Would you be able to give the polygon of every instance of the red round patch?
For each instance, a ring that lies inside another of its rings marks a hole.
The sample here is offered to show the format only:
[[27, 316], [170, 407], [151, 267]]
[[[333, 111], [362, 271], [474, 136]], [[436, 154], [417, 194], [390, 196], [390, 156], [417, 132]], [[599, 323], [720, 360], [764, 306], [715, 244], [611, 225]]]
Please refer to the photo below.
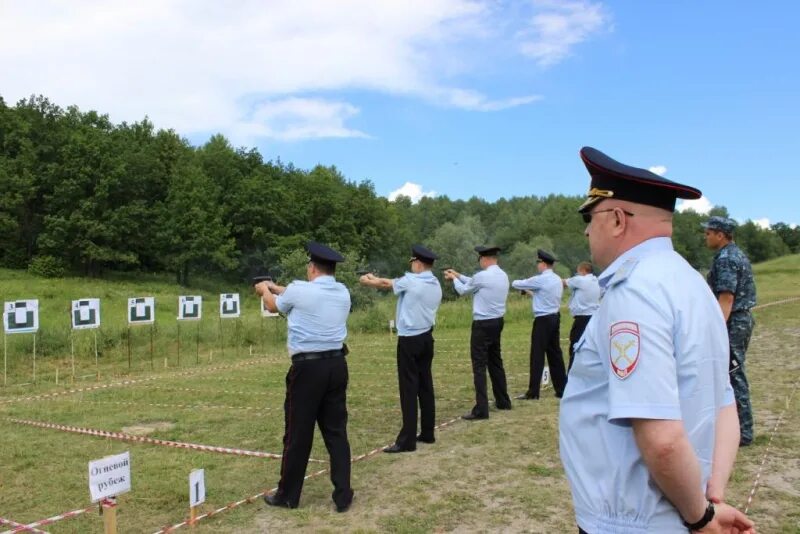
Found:
[[616, 376], [620, 379], [626, 379], [633, 373], [637, 366], [639, 360], [640, 348], [640, 336], [638, 324], [634, 322], [626, 321], [621, 321], [611, 325], [610, 332], [610, 340], [609, 357], [612, 368]]

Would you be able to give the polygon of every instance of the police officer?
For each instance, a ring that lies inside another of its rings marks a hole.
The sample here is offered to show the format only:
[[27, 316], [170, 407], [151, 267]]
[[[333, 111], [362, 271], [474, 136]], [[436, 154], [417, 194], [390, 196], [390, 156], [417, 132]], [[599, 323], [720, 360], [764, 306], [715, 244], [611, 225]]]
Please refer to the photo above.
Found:
[[705, 237], [707, 248], [717, 251], [706, 280], [718, 301], [727, 325], [730, 350], [730, 378], [736, 400], [740, 426], [740, 446], [749, 446], [753, 439], [753, 417], [749, 392], [749, 387], [745, 371], [745, 357], [755, 322], [749, 310], [756, 304], [756, 290], [750, 262], [744, 253], [732, 240], [737, 223], [729, 218], [713, 216], [702, 225], [705, 229]]
[[560, 345], [560, 306], [563, 290], [562, 280], [552, 269], [556, 259], [548, 252], [538, 248], [537, 253], [537, 268], [539, 274], [524, 280], [516, 280], [512, 282], [512, 288], [533, 293], [532, 305], [534, 317], [531, 335], [529, 387], [526, 392], [516, 397], [520, 400], [539, 398], [540, 388], [546, 355], [556, 397], [562, 397], [567, 378], [564, 366], [563, 355]]
[[286, 377], [284, 445], [280, 479], [277, 491], [264, 497], [267, 505], [294, 508], [298, 506], [313, 440], [314, 426], [317, 422], [330, 456], [331, 479], [334, 489], [332, 496], [337, 512], [347, 512], [352, 502], [354, 494], [350, 484], [351, 454], [347, 433], [346, 391], [348, 383], [348, 370], [345, 358], [347, 351], [344, 341], [347, 335], [346, 322], [350, 308], [350, 295], [346, 287], [334, 279], [336, 264], [345, 260], [339, 253], [324, 245], [310, 241], [307, 246], [309, 257], [307, 268], [307, 281], [295, 281], [283, 288], [270, 281], [261, 282], [254, 287], [269, 311], [286, 313], [288, 328], [288, 348], [292, 363]]
[[[360, 284], [381, 289], [392, 289], [397, 296], [396, 319], [398, 336], [397, 347], [397, 364], [400, 400], [403, 424], [394, 444], [383, 450], [388, 453], [410, 452], [416, 450], [416, 442], [434, 443], [435, 406], [433, 381], [431, 367], [434, 354], [434, 339], [432, 333], [438, 308], [442, 298], [441, 285], [431, 270], [437, 255], [422, 245], [412, 245], [410, 262], [411, 271], [402, 277], [394, 279], [379, 278], [370, 273], [363, 275], [360, 279]], [[417, 421], [418, 400], [421, 413], [421, 432], [417, 436]]]
[[564, 287], [572, 290], [568, 306], [573, 319], [573, 323], [569, 335], [569, 361], [568, 370], [571, 370], [574, 359], [574, 345], [581, 337], [592, 315], [599, 308], [600, 290], [597, 278], [593, 273], [592, 263], [588, 262], [581, 262], [578, 266], [576, 275], [563, 281]]
[[452, 269], [445, 270], [445, 277], [453, 282], [454, 288], [459, 295], [473, 294], [473, 318], [470, 343], [471, 356], [476, 402], [471, 411], [461, 418], [468, 420], [488, 419], [489, 415], [486, 375], [487, 367], [492, 386], [496, 408], [500, 410], [510, 410], [512, 406], [507, 390], [507, 382], [501, 354], [501, 336], [504, 324], [504, 317], [509, 286], [508, 276], [498, 265], [498, 255], [501, 248], [494, 246], [476, 246], [474, 250], [480, 255], [478, 259], [481, 270], [472, 277], [465, 276]]
[[596, 533], [695, 532], [753, 532], [752, 523], [746, 516], [724, 502], [724, 491], [738, 448], [738, 420], [728, 375], [727, 334], [720, 308], [702, 277], [674, 250], [671, 242], [672, 219], [676, 198], [700, 198], [700, 191], [692, 187], [668, 181], [646, 170], [623, 165], [591, 147], [579, 152], [591, 176], [591, 189], [580, 210], [585, 222], [593, 262], [603, 270], [598, 281], [604, 293], [600, 305], [575, 349], [576, 357], [560, 408], [560, 453], [572, 492], [580, 532]]

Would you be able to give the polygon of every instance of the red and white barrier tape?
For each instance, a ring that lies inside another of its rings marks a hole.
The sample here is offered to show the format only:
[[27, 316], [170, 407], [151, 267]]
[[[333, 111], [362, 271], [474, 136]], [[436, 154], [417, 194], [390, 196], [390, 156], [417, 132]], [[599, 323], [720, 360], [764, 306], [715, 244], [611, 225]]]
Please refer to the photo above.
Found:
[[39, 400], [104, 389], [108, 389], [127, 386], [163, 379], [195, 375], [208, 372], [238, 368], [263, 363], [263, 360], [254, 360], [247, 361], [229, 365], [211, 367], [207, 368], [203, 368], [180, 372], [123, 381], [84, 387], [70, 390], [23, 397], [16, 397], [0, 400], [0, 404], [24, 401], [30, 401]]
[[148, 386], [148, 389], [153, 390], [162, 390], [194, 393], [207, 394], [222, 394], [245, 395], [276, 395], [277, 391], [270, 392], [260, 391], [225, 390], [215, 390], [165, 386]]
[[97, 505], [93, 505], [86, 508], [63, 513], [55, 516], [20, 526], [10, 532], [15, 533], [34, 530], [35, 531], [36, 527], [44, 526], [52, 524], [61, 520], [75, 517], [85, 513], [94, 511]]
[[762, 309], [763, 308], [776, 305], [792, 302], [800, 300], [800, 297], [791, 297], [784, 299], [780, 300], [762, 304], [753, 307], [752, 310]]
[[[239, 501], [234, 502], [208, 513], [197, 516], [194, 521], [195, 522], [217, 515], [222, 512], [236, 508], [244, 504], [249, 504], [270, 493], [277, 490], [277, 488], [273, 488]], [[385, 445], [368, 452], [352, 458], [350, 463], [354, 463], [376, 455], [390, 445]], [[167, 534], [190, 524], [189, 519], [174, 525], [165, 527], [154, 534]], [[451, 425], [462, 418], [457, 417], [440, 424], [433, 428], [440, 429]], [[311, 474], [305, 476], [303, 480], [314, 478], [326, 473], [330, 470], [326, 468]]]
[[21, 523], [16, 522], [6, 518], [0, 517], [0, 525], [5, 525], [13, 527], [22, 527], [18, 530], [7, 530], [2, 532], [2, 534], [10, 534], [13, 532], [29, 532], [49, 534], [45, 531], [34, 528]]
[[[57, 424], [13, 418], [9, 418], [10, 421], [19, 424], [62, 431], [108, 438], [128, 442], [136, 442], [169, 447], [241, 456], [276, 459], [281, 459], [282, 455], [267, 452], [246, 450], [231, 448], [188, 443], [164, 440], [115, 432], [76, 427]], [[318, 463], [327, 463], [326, 461], [313, 459], [309, 459], [309, 462]]]
[[744, 513], [747, 513], [753, 501], [759, 485], [762, 472], [767, 460], [769, 456], [769, 450], [775, 435], [782, 422], [789, 407], [800, 382], [798, 379], [794, 384], [791, 392], [787, 400], [786, 406], [778, 418], [770, 434], [770, 436], [760, 464], [751, 490], [747, 501], [743, 508], [744, 508]]

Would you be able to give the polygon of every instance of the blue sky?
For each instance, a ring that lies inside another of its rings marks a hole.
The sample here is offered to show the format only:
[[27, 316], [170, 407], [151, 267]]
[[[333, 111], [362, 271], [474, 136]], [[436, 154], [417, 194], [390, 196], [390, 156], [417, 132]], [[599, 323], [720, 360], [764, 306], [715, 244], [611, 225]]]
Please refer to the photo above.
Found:
[[308, 168], [316, 164], [335, 165], [351, 181], [372, 180], [379, 194], [388, 196], [402, 188], [412, 194], [444, 194], [456, 198], [585, 193], [589, 179], [577, 155], [581, 146], [591, 145], [628, 164], [659, 169], [668, 178], [701, 188], [706, 198], [698, 209], [725, 204], [735, 218], [800, 223], [794, 203], [800, 196], [800, 181], [793, 159], [800, 151], [797, 56], [800, 46], [796, 23], [800, 16], [800, 3], [588, 1], [512, 1], [434, 0], [402, 2], [363, 0], [296, 0], [292, 2], [243, 2], [228, 10], [214, 2], [141, 2], [131, 5], [95, 1], [70, 4], [6, 2], [0, 6], [0, 93], [9, 103], [38, 92], [65, 106], [72, 104], [109, 113], [114, 121], [135, 121], [147, 115], [160, 127], [172, 127], [198, 145], [219, 131], [239, 146], [257, 147], [264, 156]]

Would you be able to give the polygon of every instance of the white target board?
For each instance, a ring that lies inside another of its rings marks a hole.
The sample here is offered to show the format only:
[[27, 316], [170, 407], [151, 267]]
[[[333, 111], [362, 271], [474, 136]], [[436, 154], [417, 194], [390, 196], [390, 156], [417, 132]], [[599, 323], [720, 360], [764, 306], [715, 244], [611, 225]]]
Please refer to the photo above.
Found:
[[38, 331], [39, 323], [39, 313], [38, 300], [24, 300], [5, 302], [3, 318], [4, 330], [6, 334], [21, 333], [34, 333]]
[[238, 293], [230, 293], [226, 294], [220, 294], [220, 318], [236, 318], [240, 317], [240, 302]]
[[96, 298], [86, 298], [88, 299], [72, 300], [71, 313], [72, 328], [76, 330], [79, 329], [88, 329], [99, 328], [100, 324], [100, 300]]
[[135, 298], [130, 298], [128, 302], [128, 324], [150, 324], [154, 323], [155, 317], [155, 306], [154, 297], [139, 297]]
[[275, 312], [270, 312], [266, 307], [263, 298], [260, 298], [261, 313], [262, 317], [275, 317], [279, 316], [279, 313]]
[[544, 367], [541, 384], [544, 385], [548, 385], [550, 382], [550, 376], [549, 367]]
[[178, 308], [179, 311], [178, 320], [200, 320], [202, 315], [202, 296], [180, 296]]

